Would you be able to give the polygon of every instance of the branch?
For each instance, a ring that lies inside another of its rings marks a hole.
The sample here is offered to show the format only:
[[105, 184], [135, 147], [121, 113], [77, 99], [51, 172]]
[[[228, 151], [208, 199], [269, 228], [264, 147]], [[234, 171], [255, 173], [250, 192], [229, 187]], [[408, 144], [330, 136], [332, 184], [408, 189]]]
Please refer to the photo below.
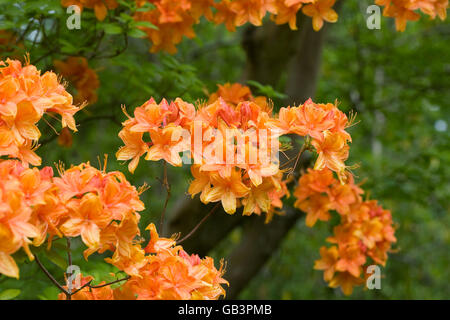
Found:
[[191, 237], [202, 224], [210, 217], [213, 212], [215, 212], [221, 203], [219, 201], [209, 212], [191, 231], [184, 237], [181, 240], [177, 241], [177, 244], [180, 244]]
[[[68, 265], [69, 267], [72, 266], [71, 246], [71, 242], [70, 237], [67, 237], [66, 239], [67, 245], [68, 261]], [[67, 295], [67, 300], [71, 300], [71, 296], [75, 293], [71, 292], [71, 288], [69, 288], [70, 293], [71, 294]], [[67, 274], [67, 277], [70, 278], [70, 276], [73, 274]]]
[[169, 200], [171, 196], [171, 190], [170, 185], [168, 181], [167, 168], [167, 162], [163, 160], [163, 177], [162, 184], [165, 188], [167, 192], [167, 194], [163, 208], [161, 215], [160, 222], [160, 234], [163, 235], [164, 223], [165, 214]]
[[89, 285], [89, 287], [93, 289], [97, 288], [101, 288], [107, 286], [124, 281], [130, 280], [131, 276], [127, 276], [127, 277], [120, 279], [107, 283], [100, 285], [93, 286]]
[[49, 272], [43, 265], [36, 254], [34, 254], [35, 260], [38, 265], [40, 268], [45, 274], [59, 290], [66, 294], [66, 296], [70, 296], [70, 293], [61, 286], [58, 282]]

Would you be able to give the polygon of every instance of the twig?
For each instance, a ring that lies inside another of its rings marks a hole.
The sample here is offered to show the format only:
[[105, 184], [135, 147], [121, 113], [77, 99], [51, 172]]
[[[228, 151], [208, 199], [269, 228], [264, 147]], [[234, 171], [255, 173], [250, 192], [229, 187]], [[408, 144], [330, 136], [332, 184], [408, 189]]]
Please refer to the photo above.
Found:
[[[113, 122], [115, 124], [119, 126], [121, 126], [121, 124], [119, 120], [118, 120], [113, 116], [104, 115], [100, 115], [98, 116], [94, 116], [85, 118], [78, 122], [78, 125], [86, 123], [97, 120], [109, 120]], [[49, 137], [48, 138], [41, 141], [40, 142], [40, 146], [42, 146], [51, 142], [59, 136], [59, 135], [54, 133]]]
[[45, 274], [53, 283], [56, 287], [68, 296], [71, 294], [61, 286], [58, 282], [49, 272], [43, 265], [36, 254], [34, 254], [35, 260], [38, 265], [40, 268]]
[[177, 241], [177, 244], [180, 244], [192, 236], [196, 231], [211, 215], [218, 207], [219, 207], [220, 203], [219, 201], [210, 211], [195, 227], [184, 237], [181, 240]]
[[120, 279], [107, 283], [101, 285], [93, 286], [89, 285], [89, 287], [93, 289], [96, 288], [100, 288], [117, 283], [124, 281], [130, 280], [131, 276], [127, 276], [127, 277]]
[[[288, 177], [292, 175], [294, 173], [297, 166], [300, 158], [304, 151], [308, 149], [308, 144], [306, 143], [305, 142], [297, 155], [295, 159], [295, 162], [294, 167], [289, 170]], [[290, 159], [290, 160], [285, 163], [284, 163], [282, 167], [283, 167], [290, 163], [294, 159]]]
[[[68, 261], [68, 265], [69, 267], [72, 266], [71, 246], [71, 244], [70, 237], [67, 237], [66, 239], [67, 245]], [[74, 294], [71, 289], [70, 287], [69, 289], [69, 293], [71, 294], [67, 295], [67, 300], [71, 300], [71, 296]], [[67, 274], [67, 277], [70, 278], [70, 276], [73, 274]]]
[[[87, 287], [89, 286], [89, 288], [92, 281], [92, 280], [89, 281], [76, 290], [69, 295], [71, 296], [77, 293], [86, 287]], [[70, 299], [72, 298], [68, 299], [68, 300], [72, 300]]]
[[161, 236], [163, 234], [164, 224], [164, 220], [165, 214], [167, 207], [169, 201], [171, 196], [171, 190], [170, 185], [168, 181], [167, 168], [167, 164], [164, 160], [163, 162], [163, 178], [162, 183], [165, 188], [166, 188], [167, 194], [164, 205], [161, 215], [160, 222], [160, 232]]

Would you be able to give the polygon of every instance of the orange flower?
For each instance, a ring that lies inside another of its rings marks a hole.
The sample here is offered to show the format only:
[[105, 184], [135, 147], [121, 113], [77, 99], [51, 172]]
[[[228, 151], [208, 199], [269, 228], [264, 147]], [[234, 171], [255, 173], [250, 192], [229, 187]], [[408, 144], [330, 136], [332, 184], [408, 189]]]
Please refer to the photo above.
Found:
[[226, 27], [228, 31], [233, 32], [236, 30], [236, 26], [235, 22], [237, 14], [232, 10], [231, 9], [231, 0], [223, 0], [219, 2], [216, 2], [214, 6], [217, 11], [215, 15], [214, 16], [213, 21], [217, 24], [225, 24]]
[[313, 140], [312, 143], [319, 155], [314, 166], [314, 170], [321, 170], [326, 167], [332, 170], [337, 173], [340, 181], [345, 181], [347, 177], [345, 173], [346, 169], [346, 166], [344, 162], [348, 157], [348, 153], [349, 147], [344, 139], [340, 134], [336, 133], [332, 133], [328, 131], [325, 131], [323, 141], [317, 140]]
[[210, 95], [208, 103], [210, 104], [218, 100], [219, 96], [227, 103], [232, 104], [236, 106], [239, 102], [241, 102], [254, 99], [253, 98], [249, 87], [242, 85], [238, 83], [226, 83], [223, 85], [218, 85], [218, 91]]
[[406, 28], [407, 21], [417, 21], [421, 16], [414, 10], [419, 10], [428, 15], [434, 20], [437, 15], [441, 20], [445, 20], [446, 16], [446, 11], [449, 4], [448, 0], [376, 0], [376, 5], [384, 6], [383, 15], [389, 17], [394, 17], [397, 31], [403, 32]]
[[120, 293], [133, 292], [139, 300], [168, 299], [172, 300], [185, 299], [183, 300], [194, 299], [217, 299], [221, 296], [225, 296], [225, 291], [221, 284], [228, 284], [228, 282], [222, 278], [224, 271], [221, 264], [219, 270], [215, 268], [213, 259], [207, 257], [203, 259], [196, 255], [189, 255], [171, 239], [160, 238], [157, 233], [154, 224], [147, 226], [151, 233], [151, 239], [147, 247], [146, 251], [152, 254], [145, 257], [145, 264], [138, 269], [138, 274], [131, 275], [131, 279], [120, 288]]
[[303, 201], [297, 205], [299, 209], [307, 213], [306, 220], [306, 225], [309, 227], [313, 227], [318, 220], [324, 221], [328, 221], [331, 217], [329, 213], [330, 207], [331, 209], [331, 204], [328, 197], [319, 195], [313, 195], [308, 199]]
[[112, 10], [118, 8], [118, 2], [115, 0], [61, 0], [61, 6], [68, 7], [72, 5], [77, 5], [81, 9], [85, 8], [94, 9], [95, 15], [98, 20], [102, 21], [106, 18], [108, 10]]
[[103, 208], [99, 197], [90, 193], [88, 193], [80, 199], [71, 199], [67, 205], [70, 217], [67, 221], [63, 223], [60, 229], [65, 236], [74, 237], [81, 235], [83, 241], [88, 247], [97, 248], [100, 243], [100, 229], [105, 228], [112, 219], [110, 215], [106, 214]]
[[332, 279], [335, 273], [336, 268], [336, 264], [338, 260], [338, 256], [339, 256], [337, 247], [333, 246], [329, 248], [327, 248], [324, 246], [320, 248], [320, 254], [322, 258], [321, 260], [317, 260], [314, 265], [314, 269], [319, 270], [324, 270], [324, 280], [328, 282]]
[[57, 76], [51, 72], [47, 72], [41, 76], [39, 71], [32, 65], [22, 66], [20, 61], [7, 59], [6, 63], [0, 60], [0, 155], [19, 159], [25, 164], [40, 165], [41, 160], [34, 152], [37, 147], [37, 141], [41, 135], [36, 125], [46, 112], [55, 112], [61, 115], [63, 128], [67, 126], [76, 132], [76, 127], [73, 115], [81, 109], [72, 104], [72, 97], [59, 82]]
[[354, 182], [353, 177], [349, 175], [345, 184], [340, 183], [333, 178], [332, 172], [328, 169], [317, 171], [309, 169], [299, 180], [299, 185], [293, 194], [298, 198], [294, 205], [307, 213], [306, 224], [313, 225], [319, 216], [330, 218], [329, 211], [336, 210], [340, 216], [340, 224], [333, 228], [333, 235], [326, 240], [337, 245], [330, 248], [322, 247], [320, 251], [322, 259], [316, 261], [315, 269], [324, 270], [324, 279], [333, 288], [341, 286], [345, 295], [351, 294], [353, 286], [358, 285], [364, 282], [361, 274], [369, 257], [376, 263], [384, 266], [392, 243], [396, 242], [392, 218], [390, 211], [384, 209], [373, 200], [363, 201], [361, 196], [364, 192]]
[[236, 210], [237, 204], [237, 199], [244, 197], [249, 193], [249, 189], [242, 181], [241, 170], [232, 170], [230, 177], [224, 178], [217, 174], [211, 174], [211, 180], [212, 188], [205, 192], [204, 203], [214, 202], [221, 201], [224, 209], [228, 214], [234, 214]]
[[272, 20], [274, 20], [276, 24], [283, 24], [288, 23], [291, 30], [297, 30], [296, 22], [297, 16], [298, 11], [299, 11], [303, 4], [311, 3], [315, 0], [276, 0], [275, 4], [276, 8], [276, 13], [271, 16]]
[[126, 161], [131, 159], [132, 161], [129, 163], [128, 168], [131, 173], [135, 173], [134, 172], [136, 168], [139, 163], [140, 157], [145, 154], [148, 150], [148, 146], [142, 139], [143, 133], [132, 132], [126, 128], [120, 131], [119, 136], [125, 144], [125, 146], [123, 146], [117, 151], [116, 156], [118, 160]]
[[182, 136], [181, 136], [183, 128], [180, 126], [171, 125], [162, 129], [154, 130], [150, 131], [150, 136], [153, 144], [147, 152], [145, 160], [159, 161], [157, 160], [163, 159], [169, 163], [174, 166], [182, 166], [182, 161], [179, 153], [184, 151], [189, 150], [188, 141], [183, 140]]
[[332, 8], [335, 3], [335, 0], [316, 0], [312, 3], [307, 5], [302, 8], [302, 12], [306, 15], [312, 17], [313, 29], [318, 32], [322, 27], [325, 20], [326, 21], [332, 23], [336, 22], [338, 18], [338, 15]]
[[[2, 160], [0, 163], [0, 273], [4, 274], [11, 277], [19, 278], [19, 270], [14, 260], [10, 255], [23, 248], [31, 260], [34, 258], [29, 249], [29, 244], [41, 236], [40, 220], [35, 218], [35, 213], [38, 208], [46, 205], [47, 198], [47, 194], [51, 193], [51, 172], [45, 168], [40, 172], [37, 168], [31, 169], [25, 168], [19, 161], [11, 160]], [[41, 243], [34, 242], [35, 246]], [[53, 214], [50, 211], [49, 216]]]
[[362, 278], [353, 276], [353, 275], [347, 272], [342, 272], [344, 273], [337, 273], [334, 277], [329, 283], [330, 288], [336, 288], [340, 286], [342, 290], [342, 292], [346, 295], [351, 295], [353, 291], [353, 286], [358, 286], [364, 283], [364, 281]]
[[71, 83], [73, 84], [77, 92], [75, 99], [75, 103], [82, 103], [86, 102], [90, 104], [97, 102], [97, 94], [96, 92], [100, 85], [98, 77], [95, 71], [88, 67], [87, 59], [83, 57], [68, 57], [65, 61], [55, 60], [54, 64], [59, 73]]
[[230, 10], [236, 14], [236, 17], [234, 22], [236, 26], [240, 26], [248, 22], [256, 26], [262, 25], [262, 20], [265, 15], [269, 11], [275, 12], [276, 8], [272, 4], [273, 1], [261, 0], [233, 0], [229, 5]]
[[72, 145], [73, 141], [72, 134], [71, 134], [69, 129], [67, 127], [62, 129], [58, 137], [58, 144], [67, 148], [70, 148]]

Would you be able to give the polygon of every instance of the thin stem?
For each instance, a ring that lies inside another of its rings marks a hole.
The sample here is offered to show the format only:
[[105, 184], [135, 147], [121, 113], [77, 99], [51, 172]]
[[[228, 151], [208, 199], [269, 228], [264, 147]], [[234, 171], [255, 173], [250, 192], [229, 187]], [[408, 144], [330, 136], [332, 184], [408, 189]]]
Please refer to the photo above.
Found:
[[168, 181], [167, 168], [167, 164], [164, 160], [163, 163], [163, 178], [162, 183], [165, 188], [166, 188], [167, 194], [164, 205], [161, 215], [160, 222], [160, 234], [163, 235], [164, 223], [165, 214], [169, 200], [171, 196], [171, 190], [170, 185]]
[[89, 285], [90, 288], [100, 288], [110, 285], [124, 281], [130, 280], [131, 276], [127, 276], [127, 277], [120, 279], [107, 283], [100, 285], [93, 286]]
[[[72, 266], [71, 246], [71, 242], [70, 237], [68, 237], [66, 238], [67, 244], [68, 261], [68, 265], [69, 267]], [[69, 295], [67, 295], [67, 300], [71, 300], [71, 296], [75, 293], [74, 292], [73, 293], [70, 287], [69, 289]], [[67, 274], [67, 277], [70, 278], [70, 276], [73, 274]]]
[[218, 202], [210, 211], [188, 234], [180, 240], [176, 242], [178, 243], [176, 244], [180, 244], [192, 236], [196, 231], [212, 214], [212, 213], [216, 211], [220, 204], [220, 202]]
[[[90, 281], [86, 283], [82, 286], [70, 294], [73, 295], [77, 293], [83, 289], [84, 288], [89, 286], [89, 288], [92, 281], [91, 279]], [[72, 298], [68, 299], [68, 300], [72, 300], [70, 299]]]
[[306, 143], [305, 142], [297, 155], [296, 160], [294, 166], [289, 172], [288, 176], [292, 175], [294, 173], [298, 163], [301, 156], [308, 147]]
[[71, 266], [72, 264], [71, 247], [71, 242], [70, 237], [68, 237], [66, 238], [67, 242], [67, 246], [68, 258], [68, 265]]
[[53, 283], [56, 287], [68, 296], [71, 294], [65, 290], [58, 282], [49, 272], [43, 265], [36, 254], [34, 254], [35, 260], [38, 265], [40, 268], [45, 274]]

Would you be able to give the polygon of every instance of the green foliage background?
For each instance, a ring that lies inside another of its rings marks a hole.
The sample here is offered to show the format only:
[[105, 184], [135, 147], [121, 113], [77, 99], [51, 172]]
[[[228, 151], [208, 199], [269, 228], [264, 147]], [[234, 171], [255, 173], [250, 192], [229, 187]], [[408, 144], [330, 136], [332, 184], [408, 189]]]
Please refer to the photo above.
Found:
[[[349, 164], [360, 164], [354, 172], [359, 181], [365, 179], [364, 188], [376, 199], [392, 211], [397, 227], [398, 242], [383, 271], [382, 289], [371, 291], [357, 290], [347, 299], [448, 299], [450, 290], [450, 231], [449, 199], [450, 195], [450, 61], [446, 55], [450, 49], [450, 22], [422, 20], [409, 24], [405, 33], [397, 33], [390, 18], [382, 18], [381, 30], [368, 30], [365, 23], [368, 1], [349, 1], [343, 7], [338, 23], [332, 26], [326, 41], [316, 102], [332, 102], [337, 98], [343, 111], [357, 111], [359, 124], [350, 129], [353, 139]], [[101, 85], [98, 102], [89, 106], [76, 117], [79, 127], [70, 149], [57, 145], [55, 133], [44, 122], [40, 123], [43, 144], [38, 152], [46, 166], [61, 161], [68, 166], [86, 161], [96, 164], [98, 157], [109, 154], [108, 170], [122, 170], [135, 186], [147, 183], [152, 187], [142, 196], [147, 208], [142, 217], [142, 226], [158, 219], [166, 193], [156, 178], [161, 176], [161, 164], [142, 161], [134, 175], [129, 174], [125, 165], [115, 160], [115, 152], [122, 145], [118, 135], [121, 121], [126, 120], [119, 107], [125, 104], [130, 111], [151, 97], [173, 99], [179, 96], [191, 102], [206, 98], [205, 93], [215, 91], [216, 83], [237, 82], [241, 79], [245, 65], [245, 54], [240, 44], [243, 28], [236, 33], [228, 33], [224, 27], [203, 22], [195, 28], [198, 37], [192, 40], [185, 39], [174, 57], [164, 53], [149, 55], [147, 41], [139, 39], [140, 34], [124, 12], [118, 12], [100, 24], [89, 10], [83, 13], [82, 29], [70, 31], [63, 26], [67, 15], [57, 0], [43, 1], [25, 1], [11, 5], [10, 1], [0, 0], [0, 28], [22, 33], [25, 48], [41, 70], [52, 70], [52, 59], [61, 59], [69, 55], [86, 55], [99, 74]], [[240, 298], [259, 299], [345, 299], [340, 291], [327, 288], [321, 272], [313, 270], [314, 260], [319, 259], [319, 249], [331, 233], [331, 224], [320, 223], [310, 230], [301, 219], [268, 263], [242, 294]], [[0, 298], [38, 299], [55, 299], [58, 292], [40, 272], [34, 263], [29, 262], [21, 252], [15, 258], [23, 262], [20, 266], [21, 279], [15, 280], [0, 276]], [[84, 273], [106, 281], [114, 268], [102, 262], [104, 256], [93, 256], [87, 263], [82, 257], [83, 245], [76, 241], [74, 257]], [[37, 252], [53, 274], [61, 281], [65, 266], [63, 246], [59, 239], [50, 253], [41, 247]], [[169, 174], [174, 196], [185, 193], [190, 177], [188, 168], [169, 168]], [[282, 91], [281, 84], [274, 89], [252, 84], [256, 93], [271, 95], [277, 108], [283, 106], [278, 91]], [[216, 257], [226, 256], [229, 245], [239, 242], [241, 231], [235, 230], [212, 255]], [[93, 50], [101, 35], [103, 41], [97, 50]], [[125, 45], [125, 52], [113, 57]], [[3, 58], [11, 54], [0, 49]]]

